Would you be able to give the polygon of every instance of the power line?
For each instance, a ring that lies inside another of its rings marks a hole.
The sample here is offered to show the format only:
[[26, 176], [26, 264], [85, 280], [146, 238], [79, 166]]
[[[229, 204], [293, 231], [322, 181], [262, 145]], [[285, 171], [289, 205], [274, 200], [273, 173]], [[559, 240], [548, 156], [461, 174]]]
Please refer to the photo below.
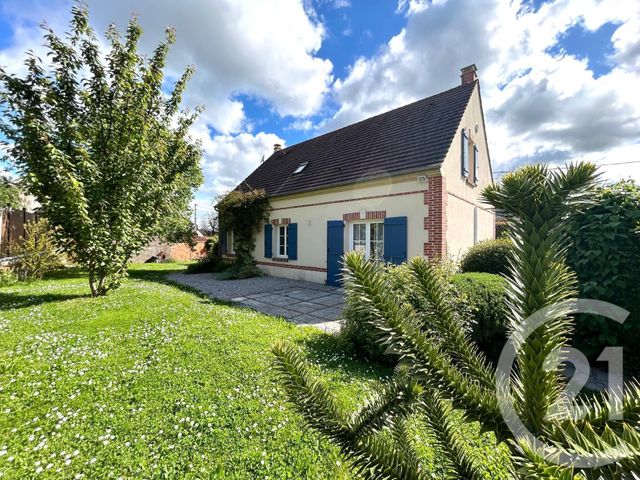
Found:
[[[600, 164], [596, 166], [602, 167], [620, 165], [622, 165], [640, 163], [640, 160], [630, 160], [632, 161], [616, 162], [601, 164]], [[494, 174], [500, 174], [509, 173], [514, 170], [505, 170], [501, 171], [493, 171]], [[567, 167], [560, 166], [556, 166], [554, 167], [549, 167], [550, 170], [561, 170]]]

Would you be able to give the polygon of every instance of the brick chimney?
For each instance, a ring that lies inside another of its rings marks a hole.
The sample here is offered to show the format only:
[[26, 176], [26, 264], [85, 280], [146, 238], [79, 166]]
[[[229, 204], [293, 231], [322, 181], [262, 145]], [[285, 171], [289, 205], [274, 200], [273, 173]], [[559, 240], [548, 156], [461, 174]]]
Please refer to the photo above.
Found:
[[282, 147], [281, 148], [281, 144], [274, 144], [274, 153], [280, 151]]
[[472, 82], [478, 79], [477, 72], [477, 68], [475, 64], [473, 64], [468, 66], [461, 69], [461, 86]]

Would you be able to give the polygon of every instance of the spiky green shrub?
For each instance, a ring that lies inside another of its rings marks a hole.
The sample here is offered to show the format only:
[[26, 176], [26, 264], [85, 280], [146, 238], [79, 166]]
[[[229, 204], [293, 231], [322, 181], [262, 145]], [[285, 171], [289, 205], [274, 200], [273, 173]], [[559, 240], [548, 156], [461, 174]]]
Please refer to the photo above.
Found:
[[[343, 311], [344, 320], [339, 335], [340, 341], [357, 354], [367, 359], [394, 366], [398, 360], [396, 356], [386, 350], [381, 331], [375, 327], [371, 320], [372, 315], [369, 308], [369, 304], [358, 292], [347, 288], [345, 307]], [[485, 305], [480, 305], [481, 296], [473, 294], [473, 287], [469, 286], [465, 291], [460, 291], [456, 282], [455, 268], [448, 260], [434, 260], [432, 264], [443, 280], [443, 286], [451, 291], [447, 298], [451, 303], [451, 308], [458, 314], [458, 320], [467, 330], [472, 330], [476, 324], [484, 326], [485, 320], [479, 316], [486, 313]], [[389, 264], [381, 267], [381, 273], [387, 281], [391, 292], [404, 302], [408, 302], [420, 309], [424, 302], [421, 291], [408, 264], [395, 265]], [[448, 286], [447, 282], [454, 284]], [[425, 329], [430, 326], [425, 324]]]
[[479, 242], [470, 248], [461, 259], [460, 264], [460, 269], [463, 273], [472, 272], [478, 272], [496, 274], [504, 274], [508, 273], [509, 267], [509, 259], [512, 249], [512, 245], [508, 238], [499, 238], [492, 240], [487, 240]]
[[[400, 357], [402, 366], [387, 386], [368, 401], [357, 413], [349, 414], [338, 405], [325, 385], [319, 382], [294, 346], [286, 344], [274, 345], [276, 364], [290, 398], [310, 426], [334, 441], [364, 478], [429, 479], [415, 447], [418, 440], [401, 428], [408, 419], [418, 418], [424, 421], [439, 448], [449, 478], [481, 478], [480, 464], [469, 452], [466, 439], [455, 426], [453, 409], [459, 410], [466, 421], [478, 421], [484, 431], [493, 431], [498, 441], [507, 443], [512, 453], [512, 475], [517, 478], [631, 478], [640, 468], [640, 386], [634, 383], [610, 399], [605, 393], [589, 402], [561, 398], [564, 382], [559, 361], [549, 362], [550, 356], [565, 346], [574, 326], [566, 308], [553, 308], [546, 316], [547, 322], [525, 336], [525, 319], [535, 312], [575, 296], [576, 278], [564, 262], [569, 239], [566, 226], [571, 215], [590, 201], [596, 181], [595, 167], [590, 164], [570, 165], [565, 172], [550, 171], [545, 166], [529, 166], [504, 176], [500, 184], [485, 189], [484, 198], [507, 216], [514, 253], [507, 283], [509, 333], [523, 345], [515, 352], [515, 368], [507, 378], [493, 370], [457, 320], [440, 273], [423, 258], [413, 259], [409, 266], [425, 301], [417, 307], [394, 294], [379, 265], [351, 252], [345, 256], [347, 288], [368, 303], [373, 323], [382, 333], [387, 349]], [[506, 381], [511, 390], [511, 403], [522, 425], [550, 447], [544, 451], [523, 435], [514, 436], [501, 412], [495, 377]], [[555, 463], [560, 454], [596, 454], [604, 463], [594, 469]], [[559, 400], [574, 401], [586, 411], [581, 420], [551, 414]], [[609, 420], [613, 404], [622, 404], [623, 420]]]

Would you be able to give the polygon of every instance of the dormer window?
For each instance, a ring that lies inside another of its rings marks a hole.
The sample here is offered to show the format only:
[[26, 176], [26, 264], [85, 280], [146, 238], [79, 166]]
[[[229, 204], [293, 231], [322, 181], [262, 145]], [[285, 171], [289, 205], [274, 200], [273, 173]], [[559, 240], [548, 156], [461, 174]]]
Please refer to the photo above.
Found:
[[300, 164], [293, 173], [293, 174], [297, 174], [302, 172], [306, 167], [308, 164], [308, 162], [304, 162]]

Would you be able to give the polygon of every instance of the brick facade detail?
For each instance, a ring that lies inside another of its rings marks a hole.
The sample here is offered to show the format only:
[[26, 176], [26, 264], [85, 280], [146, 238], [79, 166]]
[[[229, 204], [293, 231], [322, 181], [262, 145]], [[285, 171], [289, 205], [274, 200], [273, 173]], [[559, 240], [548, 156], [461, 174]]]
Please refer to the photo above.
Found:
[[424, 193], [424, 205], [428, 207], [424, 221], [424, 228], [428, 234], [428, 239], [424, 246], [423, 254], [429, 258], [445, 257], [447, 253], [446, 241], [447, 225], [446, 213], [447, 199], [446, 185], [444, 177], [439, 176], [428, 178], [428, 188]]
[[343, 214], [343, 221], [348, 222], [352, 221], [359, 220], [361, 219], [360, 214], [360, 212], [350, 212], [352, 213], [347, 213]]
[[382, 220], [386, 218], [386, 211], [367, 211], [366, 214], [366, 218], [369, 220]]
[[279, 225], [280, 221], [279, 219], [272, 219], [271, 222], [271, 224], [275, 226]]
[[382, 210], [383, 211], [365, 211], [365, 218], [362, 218], [361, 212], [352, 212], [343, 214], [343, 221], [347, 222], [361, 220], [384, 220], [386, 217], [386, 211]]

